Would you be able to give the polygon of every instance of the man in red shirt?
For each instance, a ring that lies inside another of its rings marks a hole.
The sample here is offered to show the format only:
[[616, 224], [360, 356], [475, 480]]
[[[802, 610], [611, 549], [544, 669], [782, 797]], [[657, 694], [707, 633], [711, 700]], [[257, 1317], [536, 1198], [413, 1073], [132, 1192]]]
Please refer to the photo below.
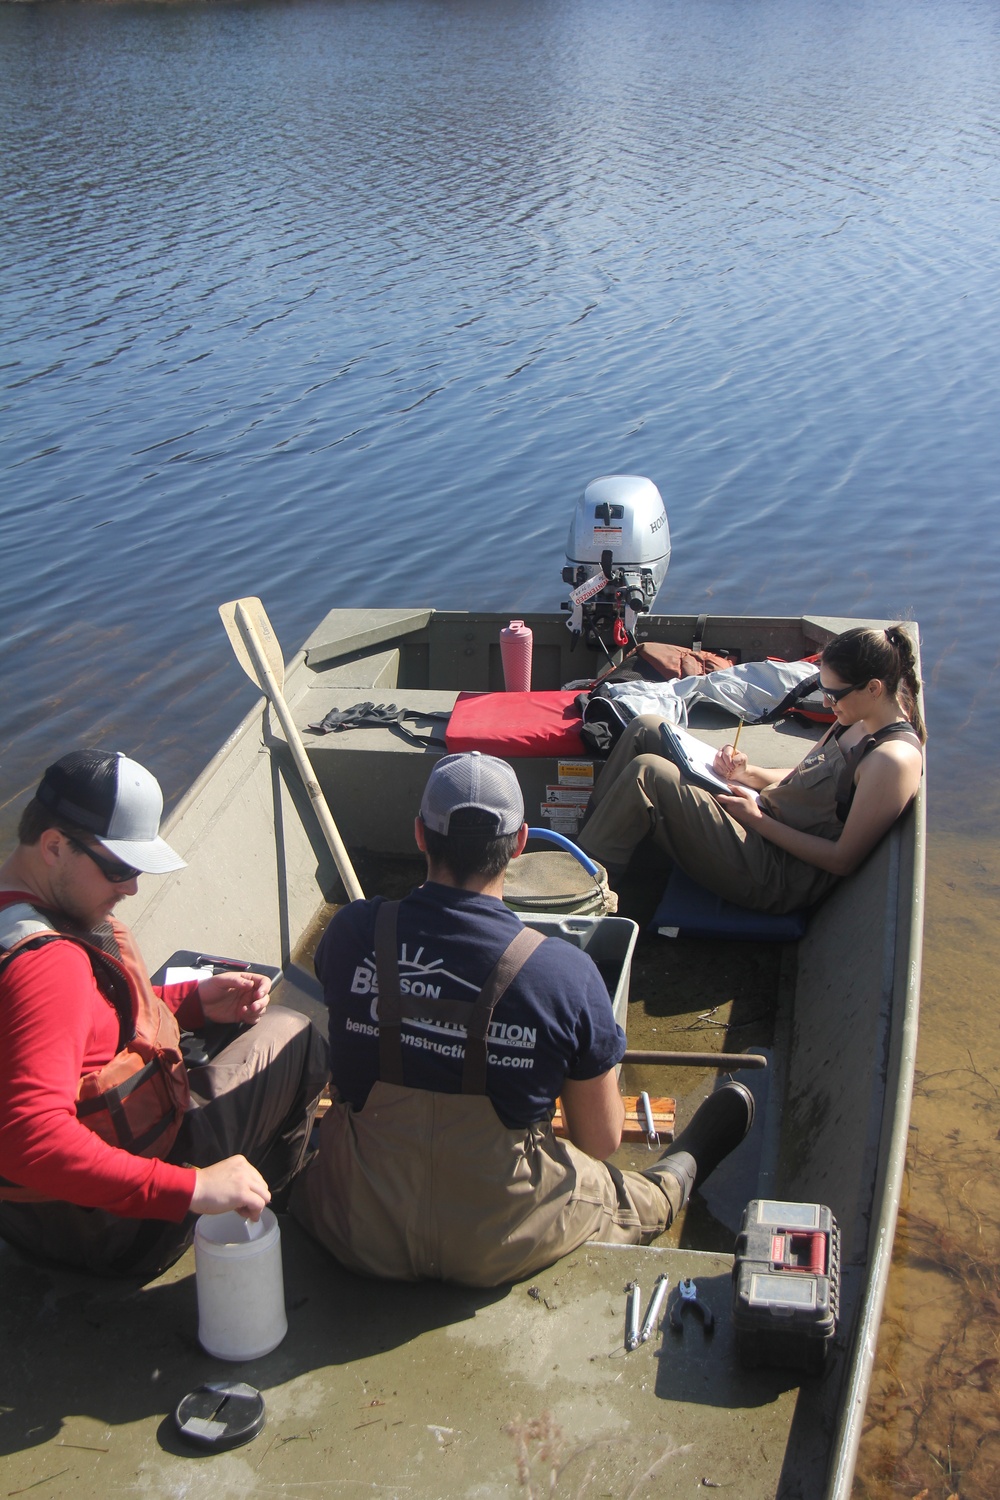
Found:
[[[158, 835], [163, 796], [152, 774], [120, 753], [76, 751], [50, 766], [20, 821], [18, 847], [0, 868], [0, 1236], [24, 1252], [106, 1274], [150, 1278], [175, 1261], [190, 1242], [196, 1215], [234, 1210], [253, 1220], [300, 1165], [317, 1099], [327, 1077], [326, 1044], [304, 1016], [283, 1007], [268, 1010], [270, 980], [254, 973], [222, 973], [176, 985], [153, 987], [130, 934], [112, 915], [118, 902], [136, 891], [139, 873], [168, 873], [184, 863]], [[180, 1049], [180, 1027], [194, 1031], [209, 1022], [233, 1025], [233, 1039], [209, 1062], [186, 1068]]]

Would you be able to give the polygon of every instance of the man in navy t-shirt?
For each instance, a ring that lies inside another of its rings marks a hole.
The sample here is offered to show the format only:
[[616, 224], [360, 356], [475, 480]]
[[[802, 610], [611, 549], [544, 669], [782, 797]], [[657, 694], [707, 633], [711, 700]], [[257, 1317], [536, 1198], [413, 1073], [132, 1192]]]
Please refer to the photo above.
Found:
[[[592, 959], [570, 944], [555, 941], [542, 944], [496, 1005], [487, 1035], [487, 1094], [505, 1127], [524, 1127], [551, 1116], [555, 1100], [569, 1082], [586, 1081], [606, 1076], [621, 1060], [627, 1043], [613, 1016], [608, 991]], [[471, 1005], [490, 971], [522, 926], [518, 917], [494, 896], [429, 880], [401, 902], [398, 919], [400, 989], [405, 997], [462, 999]], [[329, 1011], [329, 1035], [333, 1059], [332, 1080], [342, 1099], [360, 1111], [379, 1073], [378, 988], [373, 934], [381, 898], [346, 905], [332, 920], [317, 950], [316, 967]], [[402, 1027], [405, 1078], [409, 1086], [449, 1093], [461, 1092], [465, 1034], [458, 1022], [408, 1019]]]
[[[528, 839], [520, 788], [509, 764], [474, 752], [441, 758], [429, 778], [415, 825], [416, 842], [427, 858], [428, 880], [400, 903], [357, 901], [337, 912], [319, 945], [315, 963], [327, 1003], [334, 1103], [320, 1134], [320, 1148], [297, 1187], [291, 1209], [317, 1238], [352, 1269], [399, 1279], [441, 1278], [484, 1286], [530, 1274], [592, 1238], [621, 1243], [645, 1243], [666, 1229], [693, 1189], [745, 1135], [753, 1118], [753, 1098], [740, 1084], [727, 1085], [707, 1100], [675, 1145], [644, 1173], [622, 1172], [606, 1161], [620, 1145], [624, 1113], [616, 1072], [626, 1044], [600, 973], [587, 955], [559, 938], [542, 939], [502, 903], [504, 872]], [[554, 1137], [550, 1118], [560, 1097], [569, 1140]]]

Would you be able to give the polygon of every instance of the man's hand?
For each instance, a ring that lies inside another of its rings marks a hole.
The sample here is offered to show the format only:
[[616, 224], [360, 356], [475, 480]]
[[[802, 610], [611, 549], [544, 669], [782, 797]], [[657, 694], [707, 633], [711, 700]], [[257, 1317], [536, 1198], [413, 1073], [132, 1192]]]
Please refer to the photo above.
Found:
[[196, 1182], [189, 1209], [194, 1214], [217, 1214], [233, 1211], [254, 1222], [258, 1221], [271, 1196], [266, 1181], [253, 1165], [239, 1154], [207, 1167], [196, 1169]]
[[267, 976], [250, 972], [227, 972], [206, 977], [199, 983], [198, 993], [205, 1019], [212, 1022], [226, 1024], [240, 1023], [255, 1024], [267, 1009], [271, 981]]

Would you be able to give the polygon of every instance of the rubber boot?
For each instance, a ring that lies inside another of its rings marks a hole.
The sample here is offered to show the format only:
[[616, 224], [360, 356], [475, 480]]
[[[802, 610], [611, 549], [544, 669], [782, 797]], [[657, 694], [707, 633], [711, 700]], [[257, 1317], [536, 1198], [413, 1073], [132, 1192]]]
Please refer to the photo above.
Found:
[[641, 1173], [658, 1184], [670, 1202], [674, 1219], [686, 1204], [692, 1192], [703, 1183], [724, 1158], [736, 1148], [749, 1132], [755, 1113], [753, 1096], [744, 1085], [730, 1081], [706, 1099], [697, 1110], [689, 1123], [656, 1163]]

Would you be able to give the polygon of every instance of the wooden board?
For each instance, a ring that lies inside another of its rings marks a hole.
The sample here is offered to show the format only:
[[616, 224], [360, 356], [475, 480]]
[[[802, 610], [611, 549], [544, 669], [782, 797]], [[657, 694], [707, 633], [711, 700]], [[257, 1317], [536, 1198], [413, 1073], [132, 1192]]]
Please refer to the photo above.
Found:
[[[667, 1097], [649, 1097], [655, 1130], [663, 1144], [667, 1144], [673, 1139], [675, 1122], [675, 1099]], [[645, 1143], [647, 1139], [645, 1124], [640, 1120], [638, 1110], [638, 1096], [624, 1096], [625, 1118], [622, 1134], [622, 1143]], [[562, 1111], [562, 1103], [560, 1098], [556, 1103], [556, 1110], [553, 1120], [554, 1134], [565, 1138], [567, 1132]]]

